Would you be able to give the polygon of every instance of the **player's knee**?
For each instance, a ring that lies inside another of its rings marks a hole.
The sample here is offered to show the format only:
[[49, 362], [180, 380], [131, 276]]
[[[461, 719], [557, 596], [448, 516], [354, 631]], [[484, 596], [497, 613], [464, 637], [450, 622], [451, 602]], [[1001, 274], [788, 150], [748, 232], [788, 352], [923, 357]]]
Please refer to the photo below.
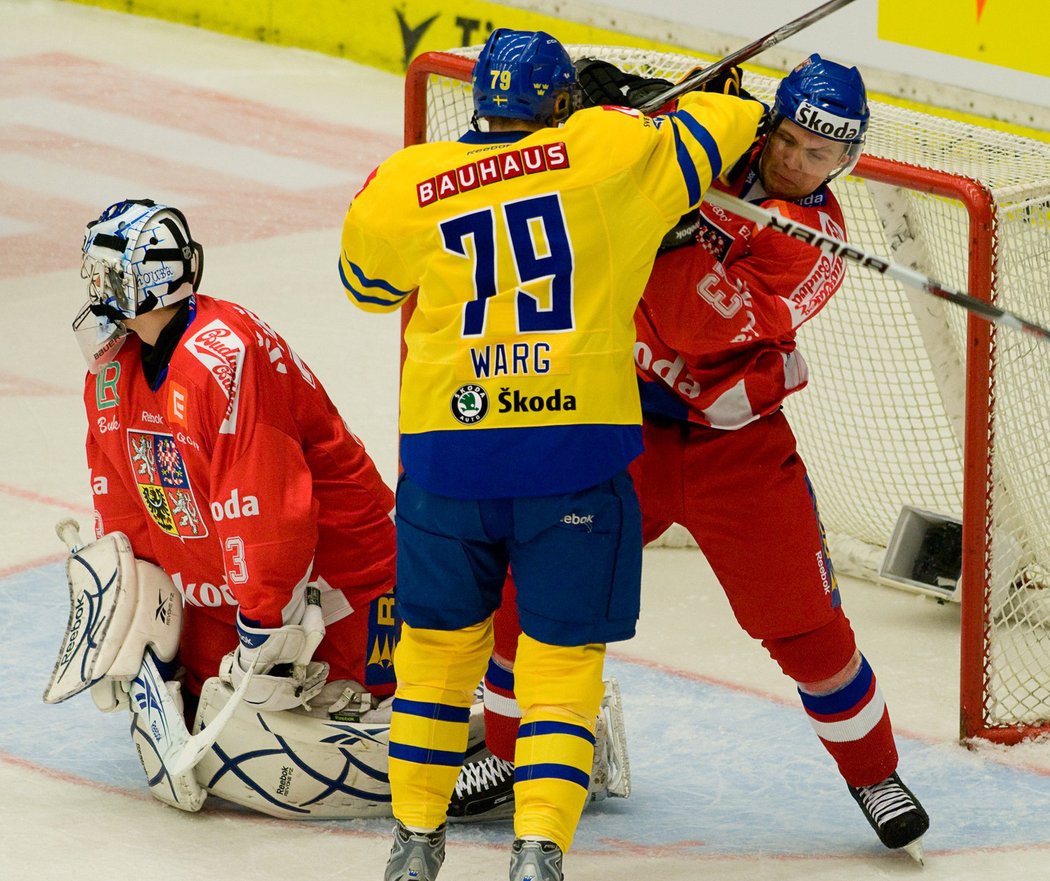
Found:
[[860, 658], [852, 628], [840, 607], [829, 622], [811, 631], [796, 635], [763, 640], [763, 645], [785, 673], [807, 691], [814, 693], [830, 691], [841, 686], [833, 684], [841, 680], [844, 685], [859, 669]]

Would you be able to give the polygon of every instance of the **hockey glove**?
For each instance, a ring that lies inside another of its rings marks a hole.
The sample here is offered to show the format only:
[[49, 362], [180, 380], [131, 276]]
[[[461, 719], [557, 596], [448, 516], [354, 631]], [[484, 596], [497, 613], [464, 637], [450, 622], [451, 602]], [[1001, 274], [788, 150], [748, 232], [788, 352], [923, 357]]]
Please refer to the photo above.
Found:
[[243, 696], [244, 702], [257, 709], [269, 711], [285, 710], [304, 705], [322, 689], [327, 679], [329, 664], [310, 661], [316, 642], [316, 630], [303, 624], [290, 624], [277, 628], [261, 628], [247, 621], [238, 610], [236, 624], [239, 640], [238, 648], [223, 659], [219, 677], [226, 678], [235, 689], [254, 664], [254, 673]]
[[581, 59], [576, 65], [578, 81], [582, 95], [582, 107], [607, 105], [640, 108], [672, 86], [669, 81], [657, 78], [647, 78], [624, 72], [611, 63], [596, 59]]
[[[732, 96], [750, 98], [751, 96], [741, 88], [742, 70], [737, 66], [731, 66], [712, 78], [697, 85], [693, 90], [711, 93], [720, 93]], [[679, 82], [683, 82], [705, 68], [697, 66], [684, 75]]]
[[664, 235], [658, 250], [659, 255], [678, 248], [696, 243], [697, 235], [702, 223], [698, 209], [694, 209], [682, 216], [676, 225]]
[[[711, 79], [701, 83], [692, 90], [709, 93], [719, 93], [737, 97], [747, 100], [759, 101], [766, 110], [757, 129], [756, 137], [760, 137], [768, 132], [772, 117], [771, 110], [769, 106], [752, 95], [742, 87], [742, 69], [737, 66], [733, 66], [723, 71]], [[697, 67], [689, 71], [679, 82], [683, 82], [703, 68]]]

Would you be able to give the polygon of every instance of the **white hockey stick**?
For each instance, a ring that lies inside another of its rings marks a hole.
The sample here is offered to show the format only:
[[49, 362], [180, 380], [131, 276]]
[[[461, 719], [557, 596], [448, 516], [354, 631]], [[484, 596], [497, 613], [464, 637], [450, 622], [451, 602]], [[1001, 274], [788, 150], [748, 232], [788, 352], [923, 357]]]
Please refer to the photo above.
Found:
[[858, 265], [868, 268], [937, 297], [953, 303], [993, 323], [1002, 325], [1050, 342], [1050, 330], [1040, 325], [935, 280], [928, 276], [860, 247], [832, 237], [813, 228], [794, 222], [766, 209], [712, 188], [703, 196], [705, 201], [758, 224], [812, 245], [829, 254]]
[[830, 0], [786, 24], [776, 30], [702, 69], [683, 81], [671, 87], [655, 97], [640, 108], [645, 113], [651, 113], [679, 95], [692, 90], [728, 69], [749, 59], [784, 40], [842, 7], [847, 5], [854, 0]]
[[[170, 765], [165, 760], [165, 765], [174, 776], [194, 767], [211, 747], [235, 711], [254, 673], [259, 656], [257, 654], [229, 699], [207, 726], [189, 739]], [[305, 668], [324, 635], [323, 615], [320, 607], [319, 590], [311, 585], [307, 590], [307, 603], [302, 622], [307, 631], [307, 637], [303, 648], [294, 663], [295, 668]]]

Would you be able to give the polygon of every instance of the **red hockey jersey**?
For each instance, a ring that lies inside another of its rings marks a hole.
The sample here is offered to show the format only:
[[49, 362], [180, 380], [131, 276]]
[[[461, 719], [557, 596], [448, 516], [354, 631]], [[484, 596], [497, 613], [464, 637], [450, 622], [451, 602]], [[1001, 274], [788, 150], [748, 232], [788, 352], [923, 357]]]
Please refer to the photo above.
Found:
[[156, 563], [170, 575], [183, 596], [185, 613], [180, 658], [189, 671], [191, 690], [198, 691], [201, 679], [216, 674], [220, 658], [236, 646], [235, 610], [264, 627], [280, 627], [308, 577], [322, 588], [322, 608], [328, 632], [315, 656], [332, 664], [332, 679], [349, 676], [344, 659], [365, 649], [340, 643], [338, 621], [393, 588], [395, 545], [392, 496], [359, 440], [350, 432], [318, 380], [278, 334], [242, 306], [197, 294], [190, 302], [190, 321], [154, 391], [141, 367], [142, 345], [131, 333], [114, 360], [86, 379], [85, 402], [89, 425], [87, 448], [98, 535], [117, 530], [127, 533], [137, 557]]
[[[701, 225], [696, 245], [678, 248], [658, 257], [635, 318], [638, 337], [635, 350], [644, 413], [726, 429], [736, 429], [779, 408], [784, 398], [807, 384], [808, 368], [796, 348], [795, 331], [803, 322], [813, 317], [841, 285], [845, 272], [843, 261], [818, 249], [705, 203], [701, 208]], [[836, 199], [826, 185], [797, 203], [767, 197], [758, 178], [756, 151], [747, 167], [729, 184], [719, 181], [717, 187], [840, 239], [845, 239], [843, 215]]]

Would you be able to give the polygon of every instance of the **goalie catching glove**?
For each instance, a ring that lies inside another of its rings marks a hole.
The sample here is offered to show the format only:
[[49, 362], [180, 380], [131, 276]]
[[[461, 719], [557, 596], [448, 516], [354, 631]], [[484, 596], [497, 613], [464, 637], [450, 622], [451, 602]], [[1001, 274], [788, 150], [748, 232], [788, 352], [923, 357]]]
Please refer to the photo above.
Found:
[[311, 661], [313, 653], [324, 634], [324, 627], [317, 596], [317, 589], [312, 587], [307, 590], [315, 594], [307, 604], [301, 623], [287, 624], [277, 628], [262, 628], [249, 621], [238, 611], [236, 622], [239, 644], [236, 650], [224, 657], [219, 675], [236, 689], [247, 675], [252, 677], [241, 699], [255, 709], [269, 711], [285, 710], [308, 705], [309, 700], [318, 694], [325, 685], [329, 670], [328, 663]]

